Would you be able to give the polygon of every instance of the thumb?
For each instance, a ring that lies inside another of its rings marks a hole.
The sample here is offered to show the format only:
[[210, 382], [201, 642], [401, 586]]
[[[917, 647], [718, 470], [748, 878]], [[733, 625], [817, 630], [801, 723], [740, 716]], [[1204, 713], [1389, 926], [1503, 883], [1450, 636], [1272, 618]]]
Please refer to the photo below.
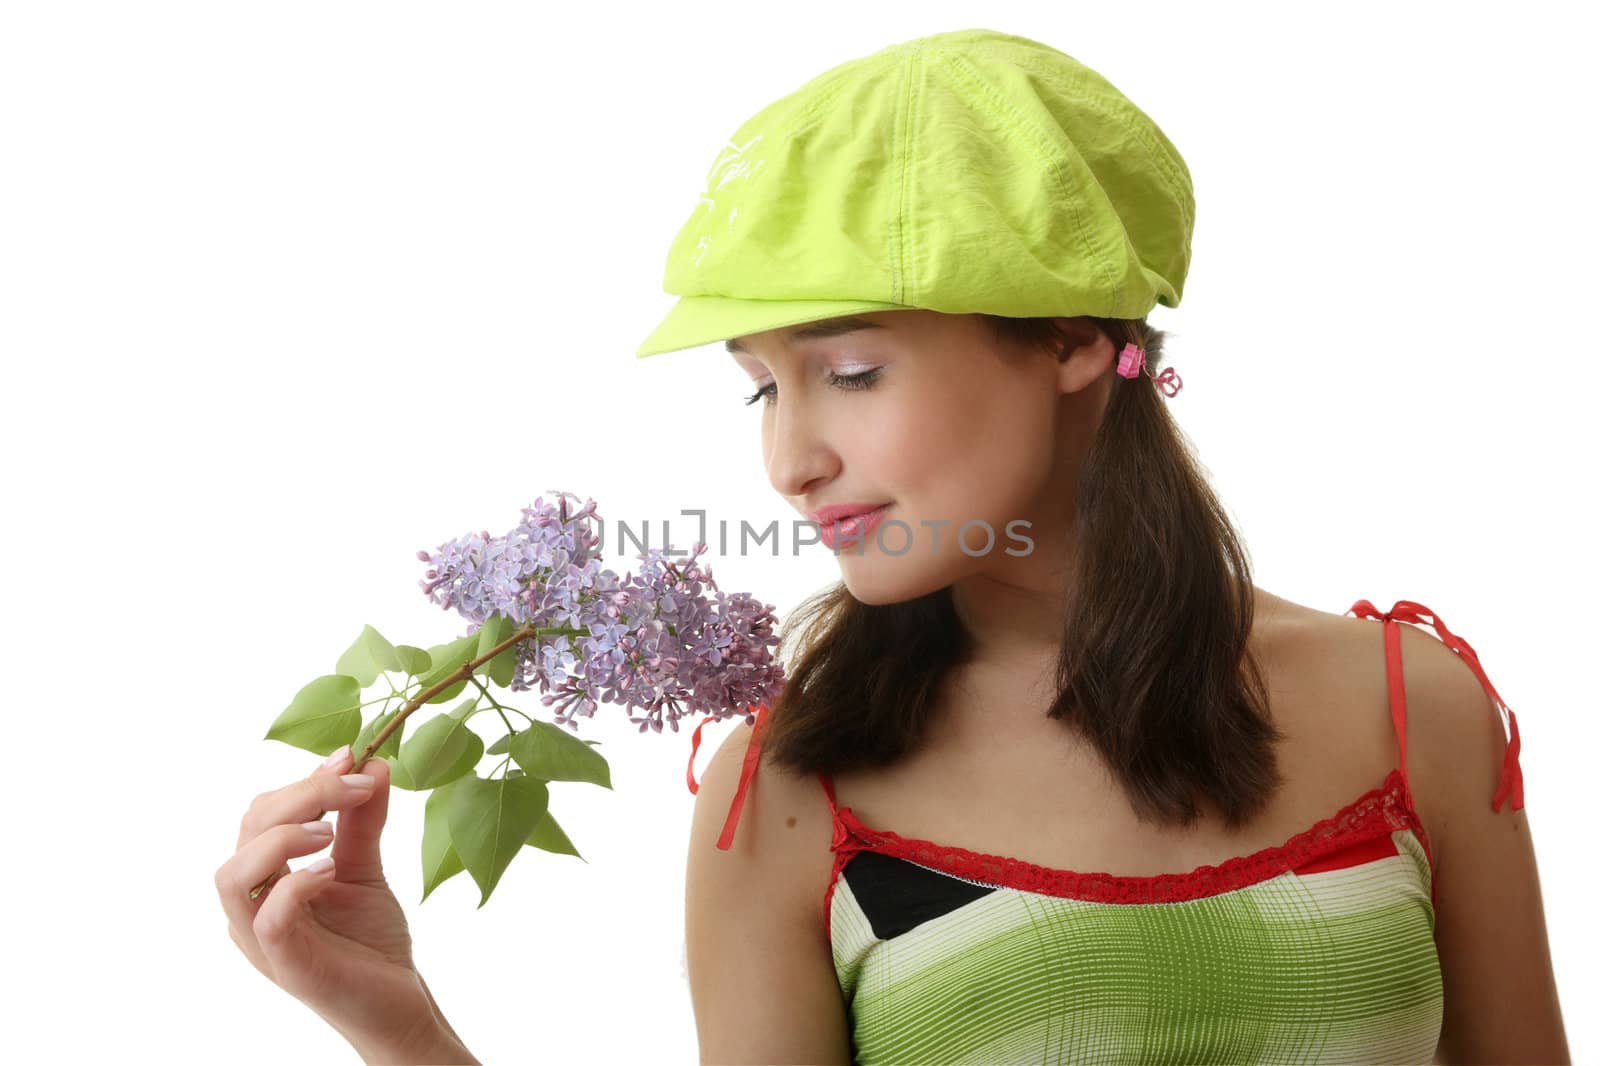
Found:
[[336, 879], [340, 881], [382, 880], [384, 875], [380, 850], [381, 835], [387, 820], [391, 780], [390, 768], [384, 757], [374, 756], [364, 762], [356, 772], [373, 776], [375, 784], [369, 796], [358, 804], [340, 810], [331, 854], [335, 861]]

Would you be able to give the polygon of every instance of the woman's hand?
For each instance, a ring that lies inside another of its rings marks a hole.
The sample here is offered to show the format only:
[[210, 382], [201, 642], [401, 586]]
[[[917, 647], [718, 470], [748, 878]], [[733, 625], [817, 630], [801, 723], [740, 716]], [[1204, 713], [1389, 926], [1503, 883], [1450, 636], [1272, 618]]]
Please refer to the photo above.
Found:
[[[370, 1061], [474, 1061], [440, 1014], [413, 963], [411, 938], [405, 914], [384, 878], [379, 841], [386, 821], [390, 783], [388, 766], [381, 757], [367, 760], [360, 775], [347, 775], [352, 755], [346, 746], [306, 778], [257, 796], [242, 818], [236, 852], [216, 870], [215, 882], [233, 941], [259, 972], [321, 1016]], [[331, 855], [291, 873], [287, 859], [318, 851], [332, 843]], [[321, 811], [339, 811], [337, 835], [326, 822], [321, 829], [302, 825]], [[251, 888], [272, 876], [274, 881], [252, 901]]]

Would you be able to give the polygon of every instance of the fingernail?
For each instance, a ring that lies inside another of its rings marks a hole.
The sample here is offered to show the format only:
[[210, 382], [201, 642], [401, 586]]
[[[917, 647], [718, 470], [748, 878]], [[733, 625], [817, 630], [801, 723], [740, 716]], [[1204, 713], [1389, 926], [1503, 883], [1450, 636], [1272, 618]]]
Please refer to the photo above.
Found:
[[313, 875], [325, 872], [331, 869], [334, 864], [334, 859], [330, 856], [325, 856], [309, 864], [304, 868], [306, 872]]
[[314, 833], [321, 834], [330, 834], [334, 831], [331, 823], [324, 821], [310, 821], [301, 824], [303, 828]]
[[322, 768], [326, 769], [330, 769], [341, 763], [346, 756], [350, 753], [350, 745], [346, 744], [329, 755], [322, 764]]
[[372, 775], [356, 773], [358, 774], [347, 774], [342, 776], [341, 780], [348, 785], [358, 788], [369, 788], [374, 786], [376, 780]]

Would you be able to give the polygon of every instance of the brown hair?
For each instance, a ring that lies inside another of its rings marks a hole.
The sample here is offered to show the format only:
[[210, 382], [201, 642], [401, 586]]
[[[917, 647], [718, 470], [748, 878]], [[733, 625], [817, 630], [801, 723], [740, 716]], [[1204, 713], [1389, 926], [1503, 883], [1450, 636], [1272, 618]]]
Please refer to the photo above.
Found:
[[[1144, 373], [1130, 380], [1118, 377], [1084, 461], [1076, 496], [1072, 594], [1063, 626], [1051, 718], [1065, 722], [1102, 755], [1141, 820], [1189, 825], [1198, 817], [1196, 795], [1207, 796], [1234, 829], [1251, 820], [1282, 782], [1273, 745], [1284, 737], [1273, 725], [1261, 669], [1247, 647], [1253, 621], [1253, 586], [1247, 552], [1152, 380]], [[780, 654], [788, 664], [784, 692], [771, 706], [762, 744], [775, 764], [797, 773], [835, 772], [888, 765], [917, 747], [925, 734], [947, 673], [970, 655], [971, 643], [953, 609], [949, 586], [908, 601], [873, 606], [857, 601], [840, 581], [800, 604], [783, 623]], [[1160, 367], [1165, 334], [1141, 320], [984, 317], [999, 341], [1066, 354], [1103, 331], [1118, 352], [1128, 341], [1143, 347], [1151, 374]]]

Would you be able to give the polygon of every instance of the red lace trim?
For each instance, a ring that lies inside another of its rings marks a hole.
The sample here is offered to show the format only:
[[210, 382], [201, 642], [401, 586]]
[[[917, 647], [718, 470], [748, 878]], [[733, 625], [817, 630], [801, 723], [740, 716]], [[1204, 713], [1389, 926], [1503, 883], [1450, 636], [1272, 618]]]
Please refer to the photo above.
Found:
[[[1390, 772], [1382, 785], [1367, 792], [1335, 813], [1279, 845], [1183, 873], [1137, 876], [1052, 869], [1023, 861], [901, 836], [863, 825], [847, 806], [836, 809], [834, 820], [835, 881], [844, 864], [857, 852], [867, 850], [906, 859], [952, 875], [998, 886], [1059, 897], [1110, 903], [1180, 902], [1215, 895], [1263, 881], [1345, 848], [1398, 830], [1414, 830], [1432, 867], [1433, 860], [1421, 822], [1412, 807], [1398, 767]], [[826, 903], [831, 904], [831, 882]]]
[[1057, 896], [1112, 903], [1171, 902], [1201, 898], [1244, 887], [1302, 867], [1344, 849], [1398, 830], [1411, 830], [1425, 853], [1431, 876], [1431, 901], [1437, 906], [1436, 866], [1426, 831], [1416, 813], [1405, 770], [1406, 750], [1405, 703], [1396, 624], [1402, 621], [1431, 627], [1440, 640], [1467, 663], [1497, 708], [1507, 718], [1509, 735], [1499, 783], [1490, 805], [1496, 812], [1509, 796], [1514, 810], [1524, 808], [1518, 722], [1489, 680], [1469, 642], [1451, 632], [1434, 612], [1420, 603], [1400, 599], [1385, 613], [1363, 598], [1345, 613], [1384, 621], [1391, 710], [1399, 743], [1400, 765], [1389, 772], [1383, 784], [1281, 845], [1184, 873], [1139, 877], [1052, 869], [1017, 860], [905, 837], [863, 825], [848, 807], [839, 808], [829, 775], [820, 775], [833, 815], [835, 861], [824, 901], [824, 924], [831, 938], [831, 899], [841, 870], [856, 852], [869, 850], [904, 858], [953, 875], [996, 885]]
[[[1519, 760], [1520, 738], [1515, 714], [1503, 703], [1484, 671], [1473, 648], [1463, 639], [1450, 632], [1433, 611], [1413, 601], [1399, 600], [1389, 612], [1380, 612], [1369, 600], [1361, 600], [1345, 613], [1384, 620], [1386, 631], [1386, 669], [1389, 675], [1391, 708], [1400, 748], [1400, 765], [1397, 771], [1402, 782], [1406, 807], [1413, 808], [1405, 769], [1406, 743], [1404, 691], [1399, 668], [1400, 663], [1398, 633], [1394, 631], [1396, 621], [1431, 625], [1445, 645], [1465, 660], [1498, 708], [1504, 711], [1509, 721], [1509, 738], [1499, 785], [1490, 803], [1495, 812], [1509, 795], [1513, 809], [1523, 809], [1523, 779]], [[747, 792], [759, 763], [762, 729], [767, 709], [764, 705], [756, 711], [756, 721], [731, 806], [716, 846], [723, 850], [729, 850]], [[690, 794], [699, 792], [694, 776], [694, 763], [706, 719], [702, 720], [693, 733], [686, 777]], [[1419, 820], [1412, 816], [1426, 852], [1428, 846]], [[825, 780], [831, 806], [835, 806], [831, 785]]]

